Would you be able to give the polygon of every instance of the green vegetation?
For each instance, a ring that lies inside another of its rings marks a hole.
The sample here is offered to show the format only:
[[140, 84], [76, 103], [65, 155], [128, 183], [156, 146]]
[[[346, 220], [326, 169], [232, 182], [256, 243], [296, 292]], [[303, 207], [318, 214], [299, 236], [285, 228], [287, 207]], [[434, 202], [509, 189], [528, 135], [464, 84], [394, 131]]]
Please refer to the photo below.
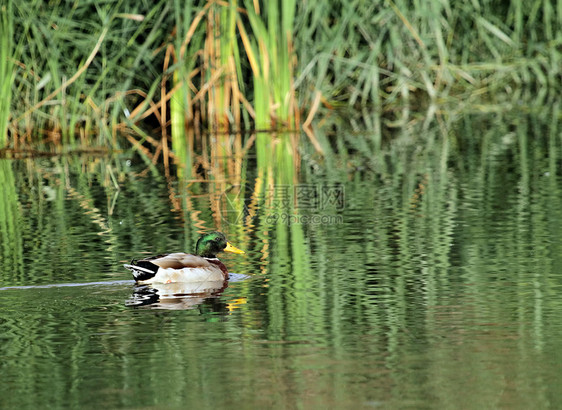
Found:
[[433, 103], [469, 106], [492, 103], [508, 104], [531, 96], [541, 102], [561, 91], [562, 6], [543, 0], [496, 2], [477, 0], [469, 2], [429, 1], [412, 3], [404, 0], [334, 2], [250, 1], [206, 2], [202, 7], [178, 1], [138, 2], [124, 0], [114, 3], [54, 1], [47, 5], [39, 0], [7, 1], [1, 10], [0, 47], [0, 71], [2, 107], [0, 111], [0, 145], [14, 148], [47, 146], [125, 148], [133, 146], [147, 162], [163, 161], [168, 172], [170, 158], [181, 164], [193, 165], [192, 151], [203, 130], [210, 131], [222, 158], [240, 150], [250, 137], [229, 138], [225, 133], [245, 130], [296, 129], [305, 115], [307, 127], [315, 115], [328, 113], [335, 107], [373, 108], [391, 121], [409, 121], [409, 111]]
[[11, 18], [11, 4], [9, 1], [8, 4], [0, 6], [0, 97], [1, 101], [0, 108], [0, 148], [4, 147], [7, 143], [7, 127], [10, 116], [12, 79], [13, 71], [11, 58], [12, 50], [13, 24]]
[[477, 0], [468, 2], [391, 0], [378, 2], [364, 2], [359, 0], [347, 2], [308, 2], [302, 11], [295, 36], [300, 64], [298, 90], [303, 88], [302, 82], [308, 82], [326, 97], [352, 104], [374, 104], [379, 107], [396, 102], [406, 102], [417, 108], [426, 97], [439, 103], [448, 98], [466, 103], [487, 101], [502, 102], [519, 97], [522, 88], [531, 87], [542, 95], [560, 89], [562, 26], [562, 10], [559, 4], [537, 0], [523, 3], [519, 1], [496, 2]]

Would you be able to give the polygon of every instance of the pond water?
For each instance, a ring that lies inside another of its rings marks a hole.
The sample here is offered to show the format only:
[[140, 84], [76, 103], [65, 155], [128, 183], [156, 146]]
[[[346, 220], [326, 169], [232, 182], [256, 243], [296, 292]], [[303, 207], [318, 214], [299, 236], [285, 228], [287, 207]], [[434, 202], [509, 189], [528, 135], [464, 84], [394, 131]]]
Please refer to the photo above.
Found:
[[[0, 161], [0, 408], [401, 408], [560, 408], [562, 379], [562, 142], [556, 109], [542, 113], [475, 114], [429, 125], [423, 122], [360, 142], [373, 130], [342, 129], [317, 137], [334, 149], [323, 158], [304, 149], [293, 182], [262, 174], [251, 156], [243, 165], [242, 187], [222, 183], [216, 174], [211, 182], [168, 180], [159, 173], [143, 173], [143, 161], [127, 153], [104, 157], [70, 156]], [[234, 274], [228, 287], [187, 295], [183, 292], [138, 289], [122, 265], [131, 259], [164, 252], [192, 250], [200, 231], [220, 229], [246, 254], [220, 257]]]

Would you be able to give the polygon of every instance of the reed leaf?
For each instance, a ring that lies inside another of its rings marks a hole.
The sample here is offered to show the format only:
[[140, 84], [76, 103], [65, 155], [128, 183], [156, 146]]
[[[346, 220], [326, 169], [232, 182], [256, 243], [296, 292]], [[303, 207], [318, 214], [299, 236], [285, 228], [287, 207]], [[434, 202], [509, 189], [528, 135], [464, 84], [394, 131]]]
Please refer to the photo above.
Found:
[[13, 55], [12, 39], [13, 37], [13, 14], [12, 1], [8, 0], [7, 3], [0, 6], [0, 98], [2, 102], [0, 105], [0, 149], [7, 145], [7, 138], [8, 124], [11, 113], [11, 104], [13, 73], [14, 69], [12, 61]]

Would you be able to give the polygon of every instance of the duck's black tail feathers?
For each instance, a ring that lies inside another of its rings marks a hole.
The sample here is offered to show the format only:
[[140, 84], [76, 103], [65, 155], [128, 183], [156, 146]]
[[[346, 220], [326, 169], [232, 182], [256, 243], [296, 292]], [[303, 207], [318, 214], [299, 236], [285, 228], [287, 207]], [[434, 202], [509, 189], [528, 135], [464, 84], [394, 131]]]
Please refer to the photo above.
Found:
[[130, 264], [124, 264], [125, 268], [131, 271], [134, 277], [135, 281], [143, 281], [148, 280], [156, 275], [159, 267], [152, 262], [143, 260], [139, 261], [132, 260]]

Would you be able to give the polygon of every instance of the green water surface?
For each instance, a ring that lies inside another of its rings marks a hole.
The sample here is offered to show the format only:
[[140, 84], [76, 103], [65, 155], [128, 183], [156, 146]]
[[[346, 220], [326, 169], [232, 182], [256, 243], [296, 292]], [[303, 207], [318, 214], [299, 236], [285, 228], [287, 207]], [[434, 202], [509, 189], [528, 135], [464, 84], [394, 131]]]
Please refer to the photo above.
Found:
[[[261, 175], [250, 158], [245, 166], [246, 188], [232, 197], [234, 216], [217, 215], [208, 183], [182, 190], [182, 183], [152, 173], [140, 174], [144, 164], [124, 154], [105, 159], [77, 156], [0, 161], [0, 408], [242, 408], [308, 409], [405, 408], [562, 408], [562, 141], [556, 115], [545, 113], [472, 114], [440, 126], [423, 125], [364, 145], [356, 132], [318, 137], [330, 141], [334, 150], [323, 159], [310, 150], [303, 153], [296, 182], [288, 183], [267, 182], [264, 189], [276, 193], [273, 201], [251, 208]], [[135, 286], [122, 264], [142, 255], [192, 249], [200, 231], [219, 228], [248, 254], [223, 257], [230, 271], [240, 275], [222, 292], [180, 297], [170, 303], [134, 304]], [[337, 138], [345, 139], [354, 148], [342, 150]]]

